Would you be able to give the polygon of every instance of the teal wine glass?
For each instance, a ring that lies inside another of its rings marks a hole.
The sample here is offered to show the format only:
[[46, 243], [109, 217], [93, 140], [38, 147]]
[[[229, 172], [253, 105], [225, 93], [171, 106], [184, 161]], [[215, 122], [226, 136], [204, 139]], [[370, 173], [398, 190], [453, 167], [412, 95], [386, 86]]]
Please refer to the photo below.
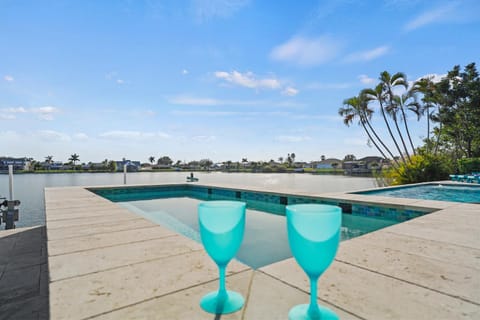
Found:
[[292, 253], [298, 263], [310, 279], [310, 304], [297, 305], [290, 310], [289, 315], [289, 320], [310, 319], [339, 319], [337, 315], [331, 310], [325, 307], [319, 306], [317, 302], [317, 283], [320, 276], [329, 266], [332, 262], [336, 254], [340, 239], [340, 233], [342, 214], [340, 207], [330, 205], [308, 204], [300, 204], [286, 206], [287, 227], [288, 239]]
[[232, 201], [210, 201], [199, 204], [198, 211], [201, 240], [208, 254], [215, 262], [219, 267], [220, 280], [219, 290], [205, 295], [201, 300], [200, 305], [202, 309], [210, 313], [221, 314], [232, 313], [242, 308], [244, 304], [244, 299], [240, 293], [226, 290], [225, 283], [225, 277], [226, 267], [229, 262], [236, 254], [242, 242], [244, 233], [246, 204], [242, 202]]

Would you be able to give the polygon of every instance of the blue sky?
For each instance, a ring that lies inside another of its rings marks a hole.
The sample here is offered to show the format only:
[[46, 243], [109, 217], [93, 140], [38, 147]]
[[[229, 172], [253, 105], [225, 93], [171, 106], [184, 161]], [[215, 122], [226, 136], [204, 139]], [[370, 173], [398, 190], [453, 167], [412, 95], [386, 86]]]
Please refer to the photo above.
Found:
[[[480, 3], [475, 0], [455, 1], [388, 0], [380, 1], [356, 1], [352, 0], [320, 1], [188, 0], [44, 1], [0, 0], [0, 155], [27, 156], [42, 160], [49, 154], [56, 160], [65, 161], [75, 152], [83, 162], [127, 158], [146, 162], [149, 156], [169, 155], [173, 160], [189, 161], [209, 158], [215, 161], [270, 160], [295, 152], [297, 160], [318, 160], [321, 156], [342, 158], [351, 152], [358, 157], [379, 154], [367, 144], [367, 139], [360, 126], [345, 127], [337, 113], [344, 99], [356, 95], [361, 89], [375, 86], [380, 71], [405, 72], [411, 81], [428, 74], [444, 74], [455, 65], [478, 64], [480, 55]], [[426, 136], [425, 125], [410, 115], [415, 142]], [[377, 118], [374, 125], [383, 133], [382, 123]]]

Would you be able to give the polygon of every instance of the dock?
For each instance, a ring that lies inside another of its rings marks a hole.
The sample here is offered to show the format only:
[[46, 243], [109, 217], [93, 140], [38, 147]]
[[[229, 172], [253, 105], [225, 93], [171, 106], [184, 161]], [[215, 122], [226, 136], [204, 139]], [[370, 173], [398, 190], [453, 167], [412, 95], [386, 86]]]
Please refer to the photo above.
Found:
[[[204, 312], [199, 306], [200, 297], [218, 287], [218, 269], [200, 244], [141, 217], [81, 187], [45, 188], [46, 227], [27, 228], [0, 232], [0, 248], [7, 248], [7, 255], [0, 256], [0, 316], [15, 319], [211, 319], [216, 316]], [[480, 205], [459, 203], [389, 198], [354, 194], [323, 194], [318, 196], [355, 201], [421, 207], [438, 210], [432, 213], [346, 241], [341, 242], [335, 261], [318, 282], [318, 302], [332, 309], [343, 319], [480, 319]], [[236, 261], [229, 263], [227, 271], [227, 288], [240, 292], [245, 298], [245, 306], [238, 312], [228, 315], [222, 315], [220, 319], [287, 319], [289, 308], [309, 301], [309, 281], [294, 259], [290, 258], [255, 270]]]

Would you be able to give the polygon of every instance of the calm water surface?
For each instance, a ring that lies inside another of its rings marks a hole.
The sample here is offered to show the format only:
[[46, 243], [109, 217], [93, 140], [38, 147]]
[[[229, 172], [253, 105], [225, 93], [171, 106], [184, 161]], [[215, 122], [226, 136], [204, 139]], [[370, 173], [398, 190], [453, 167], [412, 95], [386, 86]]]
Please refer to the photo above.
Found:
[[[212, 173], [194, 173], [199, 179], [199, 183], [206, 184], [226, 184], [240, 188], [257, 187], [271, 188], [271, 190], [291, 193], [302, 192], [316, 193], [331, 192], [346, 192], [376, 187], [374, 178], [368, 177], [355, 177], [336, 175], [286, 174], [223, 173], [216, 172]], [[45, 225], [44, 196], [44, 187], [75, 186], [123, 185], [123, 173], [74, 173], [72, 174], [20, 174], [14, 175], [14, 198], [21, 201], [20, 210], [20, 220], [16, 223], [17, 227], [40, 225]], [[188, 172], [139, 172], [127, 174], [127, 184], [184, 183]], [[8, 175], [2, 174], [0, 178], [0, 197], [8, 197]]]

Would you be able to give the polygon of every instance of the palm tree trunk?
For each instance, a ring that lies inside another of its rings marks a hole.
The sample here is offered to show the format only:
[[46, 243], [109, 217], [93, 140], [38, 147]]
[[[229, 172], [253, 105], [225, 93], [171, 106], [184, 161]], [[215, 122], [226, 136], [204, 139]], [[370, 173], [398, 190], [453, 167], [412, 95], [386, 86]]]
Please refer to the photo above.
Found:
[[414, 155], [416, 155], [416, 151], [413, 143], [411, 137], [409, 130], [409, 128], [407, 124], [406, 115], [404, 110], [402, 106], [400, 108], [401, 110], [404, 124], [408, 139], [409, 139], [410, 145], [412, 149]]
[[401, 158], [402, 158], [403, 162], [405, 162], [405, 159], [397, 142], [394, 136], [385, 114], [385, 109], [384, 111], [383, 105], [380, 99], [378, 99], [380, 105], [380, 109], [384, 120], [386, 124], [388, 131], [399, 153]]
[[385, 149], [387, 153], [391, 156], [392, 159], [398, 167], [399, 164], [397, 160], [396, 160], [393, 154], [390, 150], [384, 143], [380, 138], [368, 120], [365, 121], [368, 126], [372, 132], [379, 142]]
[[427, 153], [430, 149], [430, 108], [428, 104], [427, 107]]
[[384, 158], [384, 159], [388, 159], [384, 152], [383, 151], [377, 144], [375, 140], [373, 138], [365, 125], [364, 120], [359, 121], [361, 122], [362, 126], [367, 134], [368, 138], [370, 139], [376, 148], [381, 154]]
[[407, 156], [408, 161], [410, 161], [410, 155], [407, 148], [401, 132], [400, 128], [398, 124], [397, 115], [395, 114], [394, 113], [393, 118], [394, 122], [402, 144], [404, 149], [405, 153]]

